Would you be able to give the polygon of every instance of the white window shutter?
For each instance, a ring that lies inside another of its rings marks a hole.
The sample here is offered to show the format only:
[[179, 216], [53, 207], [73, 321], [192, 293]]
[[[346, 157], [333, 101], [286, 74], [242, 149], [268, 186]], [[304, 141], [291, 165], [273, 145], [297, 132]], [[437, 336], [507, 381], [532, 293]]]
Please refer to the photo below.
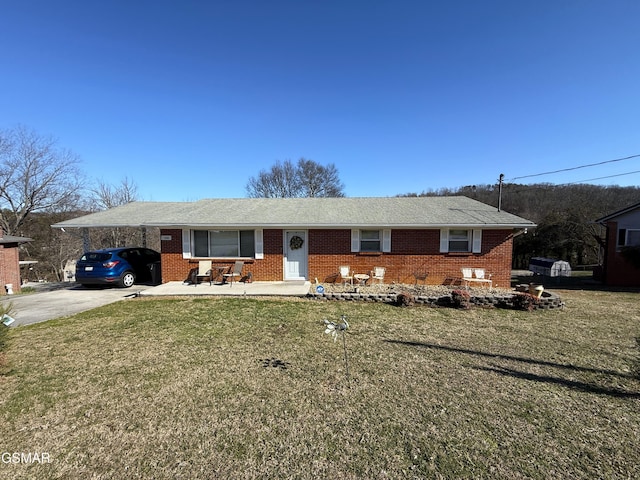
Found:
[[182, 229], [182, 238], [183, 258], [191, 258], [191, 234], [190, 230], [186, 229]]
[[383, 232], [382, 237], [382, 251], [385, 252], [391, 252], [391, 229], [385, 229], [381, 232]]
[[354, 252], [359, 252], [360, 250], [360, 231], [357, 229], [352, 229], [351, 232], [351, 251]]
[[441, 229], [440, 232], [440, 253], [448, 253], [449, 249], [449, 230], [447, 229]]
[[472, 241], [472, 253], [481, 253], [482, 245], [482, 230], [480, 229], [475, 229], [473, 230]]
[[264, 253], [263, 230], [261, 229], [256, 229], [254, 233], [255, 243], [255, 258], [258, 259], [263, 259], [264, 257]]

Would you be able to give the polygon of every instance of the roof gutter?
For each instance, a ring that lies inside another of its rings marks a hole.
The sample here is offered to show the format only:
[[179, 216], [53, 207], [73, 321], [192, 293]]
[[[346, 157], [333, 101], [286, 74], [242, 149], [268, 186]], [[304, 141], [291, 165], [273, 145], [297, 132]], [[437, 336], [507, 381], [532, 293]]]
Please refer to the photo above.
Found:
[[150, 222], [149, 223], [95, 224], [89, 225], [68, 223], [51, 225], [52, 228], [119, 228], [126, 227], [139, 228], [143, 227], [166, 228], [192, 228], [196, 227], [227, 228], [239, 227], [248, 228], [280, 228], [287, 229], [302, 228], [306, 229], [323, 228], [335, 228], [339, 229], [362, 228], [381, 228], [404, 229], [412, 228], [421, 229], [462, 228], [503, 229], [520, 229], [535, 228], [537, 224], [491, 224], [475, 223], [455, 224], [451, 223], [429, 224], [368, 224], [360, 223], [338, 224], [330, 223], [332, 224], [287, 224], [281, 223], [265, 224], [247, 223], [239, 224], [235, 223], [231, 224], [193, 223], [186, 224]]
[[353, 224], [261, 224], [248, 223], [244, 224], [221, 224], [201, 223], [179, 224], [168, 224], [150, 223], [141, 226], [164, 228], [192, 228], [196, 227], [219, 228], [273, 228], [294, 229], [298, 228], [303, 229], [331, 228], [336, 229], [367, 228], [416, 229], [466, 228], [499, 229], [522, 229], [535, 228], [537, 224], [430, 224], [361, 224], [357, 223]]

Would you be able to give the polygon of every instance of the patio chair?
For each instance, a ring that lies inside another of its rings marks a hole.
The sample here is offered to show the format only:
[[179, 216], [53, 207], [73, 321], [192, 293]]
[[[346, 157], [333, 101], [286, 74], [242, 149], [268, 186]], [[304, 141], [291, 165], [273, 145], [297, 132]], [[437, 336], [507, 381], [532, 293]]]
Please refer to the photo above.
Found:
[[471, 268], [461, 268], [462, 277], [460, 279], [460, 284], [466, 288], [467, 290], [469, 287], [469, 283], [474, 281], [473, 280], [473, 269]]
[[474, 269], [474, 274], [476, 281], [483, 283], [488, 283], [490, 288], [492, 287], [492, 282], [491, 277], [492, 275], [485, 276], [485, 271], [486, 270], [478, 268]]
[[485, 269], [463, 268], [461, 269], [462, 275], [461, 281], [464, 286], [468, 288], [470, 283], [475, 283], [488, 284], [491, 289], [492, 285], [492, 281], [488, 278], [485, 278]]
[[349, 266], [340, 266], [339, 269], [341, 278], [344, 285], [348, 282], [352, 285], [353, 285], [353, 275], [351, 271]]
[[461, 268], [462, 277], [463, 281], [473, 280], [473, 269], [471, 268]]
[[211, 286], [212, 282], [212, 260], [199, 260], [199, 266], [195, 276], [194, 286], [197, 286], [198, 282], [198, 279], [203, 278], [208, 278]]
[[232, 286], [234, 281], [235, 276], [236, 277], [241, 278], [241, 273], [243, 266], [244, 262], [242, 261], [236, 261], [232, 270], [228, 273], [224, 273], [223, 276], [224, 280], [227, 281], [230, 279], [230, 286]]
[[377, 280], [379, 284], [380, 283], [383, 283], [384, 279], [385, 271], [386, 271], [385, 267], [374, 267], [371, 273], [372, 282], [373, 281]]

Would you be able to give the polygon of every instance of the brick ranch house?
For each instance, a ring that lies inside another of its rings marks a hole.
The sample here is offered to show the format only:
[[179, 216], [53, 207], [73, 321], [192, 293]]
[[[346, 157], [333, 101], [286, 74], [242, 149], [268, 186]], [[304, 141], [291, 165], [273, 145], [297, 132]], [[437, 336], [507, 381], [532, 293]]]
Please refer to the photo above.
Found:
[[415, 283], [415, 274], [428, 274], [427, 283], [440, 284], [449, 278], [459, 278], [462, 267], [485, 268], [496, 286], [509, 287], [513, 237], [536, 225], [527, 220], [466, 197], [446, 197], [326, 198], [244, 199], [208, 199], [192, 202], [137, 202], [55, 224], [53, 228], [127, 227], [160, 228], [162, 282], [185, 281], [201, 259], [211, 259], [215, 266], [231, 267], [237, 259], [244, 261], [243, 275], [250, 273], [254, 281], [308, 280], [324, 282], [335, 281], [340, 265], [349, 265], [354, 273], [369, 273], [374, 266], [386, 267], [385, 282]]
[[19, 248], [21, 244], [32, 241], [31, 238], [7, 235], [4, 235], [0, 228], [0, 295], [5, 295], [7, 292], [7, 285], [11, 285], [12, 292], [20, 292], [21, 283], [19, 254]]
[[606, 285], [617, 286], [640, 286], [640, 202], [618, 211], [597, 219], [596, 222], [604, 226], [606, 230], [604, 259], [603, 266], [603, 281]]

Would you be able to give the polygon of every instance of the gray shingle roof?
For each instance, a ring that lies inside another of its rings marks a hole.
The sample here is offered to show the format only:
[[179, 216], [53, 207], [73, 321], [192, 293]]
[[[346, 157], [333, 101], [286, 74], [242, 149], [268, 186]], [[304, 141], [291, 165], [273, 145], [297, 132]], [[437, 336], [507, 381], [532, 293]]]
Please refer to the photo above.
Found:
[[631, 205], [622, 209], [607, 215], [599, 218], [595, 220], [595, 223], [604, 224], [609, 221], [615, 218], [638, 209], [640, 209], [640, 202], [635, 204]]
[[397, 228], [430, 227], [486, 227], [531, 228], [536, 225], [530, 221], [483, 203], [461, 196], [445, 197], [301, 198], [272, 199], [262, 198], [222, 199], [206, 199], [193, 202], [135, 202], [108, 210], [87, 215], [55, 224], [54, 228], [135, 226], [160, 227], [233, 227], [286, 228], [299, 227], [314, 228], [335, 227], [340, 228], [363, 227], [393, 227]]
[[27, 237], [16, 236], [8, 235], [3, 235], [5, 236], [0, 236], [0, 244], [19, 244], [31, 242], [34, 239]]

